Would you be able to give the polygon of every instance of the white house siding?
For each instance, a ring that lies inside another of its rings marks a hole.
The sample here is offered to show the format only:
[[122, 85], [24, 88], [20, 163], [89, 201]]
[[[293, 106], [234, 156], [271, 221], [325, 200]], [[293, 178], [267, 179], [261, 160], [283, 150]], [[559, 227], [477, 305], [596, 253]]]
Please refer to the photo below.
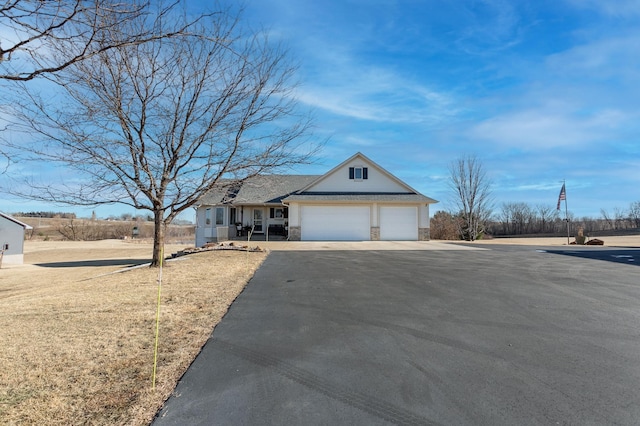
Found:
[[[200, 247], [209, 242], [217, 241], [218, 233], [216, 228], [221, 227], [230, 228], [227, 235], [234, 235], [235, 229], [232, 224], [229, 224], [229, 206], [202, 206], [196, 210], [196, 246]], [[216, 224], [216, 208], [223, 208], [223, 224]], [[207, 224], [207, 209], [210, 209], [210, 220]]]
[[[390, 193], [399, 192], [407, 192], [407, 187], [394, 180], [374, 166], [357, 159], [348, 163], [322, 179], [307, 190], [315, 192], [386, 192]], [[368, 167], [368, 179], [357, 180], [348, 178], [349, 174], [349, 167]]]
[[426, 229], [430, 228], [430, 213], [429, 206], [428, 204], [424, 204], [419, 206], [419, 228], [426, 228]]

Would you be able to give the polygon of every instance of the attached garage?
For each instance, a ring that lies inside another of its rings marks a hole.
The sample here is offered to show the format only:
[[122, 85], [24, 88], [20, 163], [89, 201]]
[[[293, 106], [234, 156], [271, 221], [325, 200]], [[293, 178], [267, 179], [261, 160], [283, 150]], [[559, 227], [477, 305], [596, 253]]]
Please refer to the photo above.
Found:
[[301, 206], [301, 240], [306, 241], [316, 241], [320, 240], [331, 241], [359, 241], [371, 239], [370, 220], [370, 206]]
[[390, 241], [414, 241], [418, 240], [418, 208], [414, 206], [380, 206], [380, 239]]

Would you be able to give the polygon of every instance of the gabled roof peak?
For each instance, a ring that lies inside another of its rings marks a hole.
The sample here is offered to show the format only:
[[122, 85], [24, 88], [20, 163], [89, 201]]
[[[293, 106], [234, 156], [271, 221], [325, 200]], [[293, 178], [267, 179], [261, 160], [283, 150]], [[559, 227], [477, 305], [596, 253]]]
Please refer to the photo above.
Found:
[[297, 193], [304, 193], [324, 180], [328, 177], [355, 160], [359, 158], [371, 166], [376, 168], [390, 179], [411, 193], [419, 194], [420, 193], [401, 180], [365, 155], [359, 151], [336, 166], [305, 187], [300, 189]]

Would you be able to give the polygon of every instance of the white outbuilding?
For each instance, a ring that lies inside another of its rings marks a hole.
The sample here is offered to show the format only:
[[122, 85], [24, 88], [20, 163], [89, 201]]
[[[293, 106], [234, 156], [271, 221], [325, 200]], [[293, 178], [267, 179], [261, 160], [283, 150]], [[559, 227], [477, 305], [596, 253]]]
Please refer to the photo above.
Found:
[[0, 265], [5, 264], [22, 264], [24, 260], [23, 254], [24, 250], [25, 231], [33, 228], [29, 225], [24, 223], [6, 214], [0, 212], [0, 256], [2, 256]]

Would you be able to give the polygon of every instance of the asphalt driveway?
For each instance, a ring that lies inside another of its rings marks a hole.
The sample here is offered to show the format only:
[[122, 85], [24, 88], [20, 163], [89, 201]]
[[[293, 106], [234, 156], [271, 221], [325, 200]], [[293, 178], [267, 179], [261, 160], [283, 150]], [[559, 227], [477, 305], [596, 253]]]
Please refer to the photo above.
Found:
[[[640, 420], [640, 269], [634, 265], [550, 252], [529, 247], [504, 247], [498, 250], [398, 251], [292, 251], [272, 252], [217, 328], [153, 424], [157, 425], [321, 425], [444, 424], [448, 425], [597, 424], [638, 424]], [[639, 259], [640, 252], [629, 251]]]

